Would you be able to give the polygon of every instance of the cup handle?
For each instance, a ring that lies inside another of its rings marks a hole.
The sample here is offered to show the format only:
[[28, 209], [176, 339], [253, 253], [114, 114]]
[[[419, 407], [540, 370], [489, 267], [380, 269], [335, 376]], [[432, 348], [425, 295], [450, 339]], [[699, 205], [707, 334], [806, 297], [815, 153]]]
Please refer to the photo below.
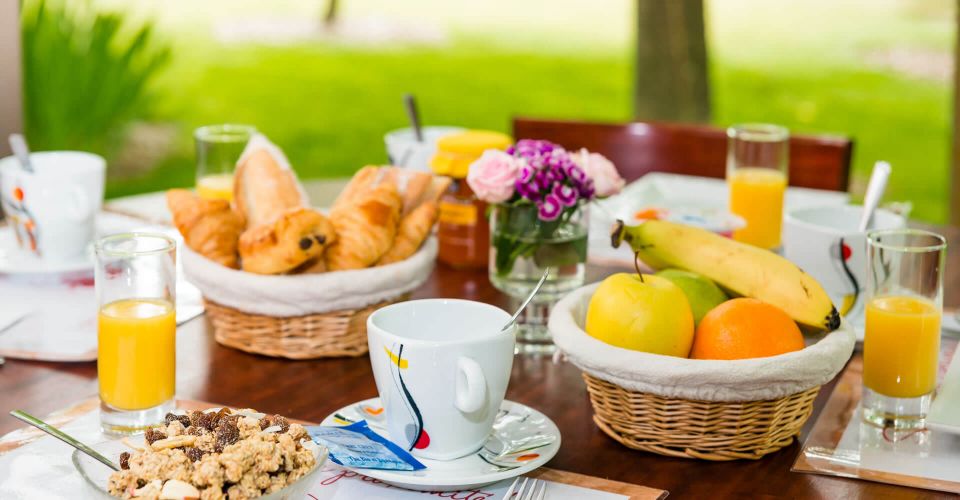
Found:
[[455, 404], [458, 409], [465, 413], [472, 413], [482, 408], [486, 398], [486, 379], [480, 366], [475, 360], [465, 357], [459, 357], [457, 364]]
[[74, 206], [70, 216], [71, 219], [78, 222], [83, 221], [90, 217], [92, 210], [90, 207], [89, 199], [84, 189], [75, 185], [72, 191]]

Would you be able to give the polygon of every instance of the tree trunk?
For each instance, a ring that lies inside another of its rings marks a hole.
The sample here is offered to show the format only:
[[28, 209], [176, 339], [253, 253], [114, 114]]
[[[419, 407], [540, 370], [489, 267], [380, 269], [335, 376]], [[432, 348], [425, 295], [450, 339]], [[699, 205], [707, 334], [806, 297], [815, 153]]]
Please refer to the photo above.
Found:
[[338, 0], [328, 0], [327, 6], [325, 10], [323, 21], [324, 26], [329, 27], [335, 24], [337, 19]]
[[709, 94], [703, 0], [637, 0], [637, 38], [635, 95], [635, 116], [640, 120], [706, 122], [710, 120]]

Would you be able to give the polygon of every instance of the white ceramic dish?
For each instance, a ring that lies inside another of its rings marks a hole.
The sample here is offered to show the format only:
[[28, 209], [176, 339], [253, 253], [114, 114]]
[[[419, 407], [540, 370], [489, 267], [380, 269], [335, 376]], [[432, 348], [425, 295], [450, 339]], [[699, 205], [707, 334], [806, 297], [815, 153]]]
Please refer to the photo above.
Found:
[[88, 247], [83, 256], [65, 260], [44, 260], [19, 250], [12, 227], [7, 225], [0, 228], [0, 273], [5, 274], [61, 274], [90, 271], [94, 265], [94, 258], [92, 250], [92, 245]]
[[[453, 460], [446, 461], [419, 459], [427, 468], [419, 471], [395, 471], [368, 469], [356, 469], [357, 472], [401, 488], [424, 491], [456, 491], [473, 489], [525, 474], [546, 464], [558, 452], [561, 442], [559, 429], [549, 418], [540, 412], [522, 404], [504, 400], [497, 421], [507, 414], [519, 415], [526, 420], [539, 421], [546, 434], [552, 434], [556, 438], [549, 444], [538, 448], [524, 451], [526, 458], [516, 462], [517, 466], [503, 466], [488, 462], [477, 453]], [[380, 398], [372, 398], [340, 409], [323, 419], [322, 425], [331, 426], [345, 425], [349, 422], [342, 419], [358, 420], [366, 419], [370, 428], [382, 435], [387, 436]], [[490, 439], [484, 447], [494, 445]]]
[[[81, 476], [86, 487], [86, 494], [82, 498], [91, 497], [109, 499], [114, 498], [107, 493], [106, 486], [112, 470], [99, 462], [75, 449], [72, 455], [72, 463]], [[316, 449], [317, 465], [309, 472], [297, 481], [274, 493], [257, 498], [264, 500], [299, 500], [305, 498], [316, 477], [316, 473], [322, 469], [327, 457], [327, 449], [319, 445]], [[121, 452], [132, 450], [120, 440], [111, 440], [91, 445], [95, 450], [116, 462]], [[134, 444], [144, 444], [141, 436], [138, 443], [134, 438]]]
[[936, 397], [932, 403], [927, 418], [927, 425], [931, 428], [938, 431], [960, 435], [960, 350], [954, 356], [938, 390]]

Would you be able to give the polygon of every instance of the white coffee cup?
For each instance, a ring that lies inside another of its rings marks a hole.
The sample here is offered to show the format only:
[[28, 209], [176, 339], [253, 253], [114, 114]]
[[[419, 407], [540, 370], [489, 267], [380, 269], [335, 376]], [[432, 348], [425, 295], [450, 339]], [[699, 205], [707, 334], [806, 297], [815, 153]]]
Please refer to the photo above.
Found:
[[[830, 296], [838, 310], [857, 327], [862, 321], [866, 280], [866, 235], [857, 231], [863, 207], [850, 205], [832, 205], [790, 211], [785, 216], [783, 236], [784, 255], [819, 282]], [[871, 229], [885, 229], [902, 228], [907, 224], [905, 218], [888, 210], [878, 209], [874, 214]]]
[[439, 126], [422, 127], [423, 141], [417, 141], [413, 129], [409, 128], [398, 129], [389, 132], [383, 136], [389, 160], [394, 165], [421, 171], [430, 171], [430, 161], [436, 152], [437, 142], [442, 136], [465, 130], [459, 127]]
[[425, 299], [398, 303], [376, 310], [367, 320], [369, 352], [377, 387], [385, 412], [390, 440], [417, 456], [439, 460], [451, 460], [477, 452], [488, 438], [506, 391], [513, 363], [515, 325], [506, 331], [500, 329], [510, 320], [510, 315], [498, 307], [478, 302], [453, 299]]
[[34, 172], [26, 172], [14, 156], [0, 159], [0, 201], [5, 215], [14, 232], [21, 252], [28, 254], [49, 262], [60, 262], [83, 258], [94, 236], [95, 217], [103, 203], [106, 162], [102, 157], [91, 153], [72, 151], [31, 152], [30, 157]]

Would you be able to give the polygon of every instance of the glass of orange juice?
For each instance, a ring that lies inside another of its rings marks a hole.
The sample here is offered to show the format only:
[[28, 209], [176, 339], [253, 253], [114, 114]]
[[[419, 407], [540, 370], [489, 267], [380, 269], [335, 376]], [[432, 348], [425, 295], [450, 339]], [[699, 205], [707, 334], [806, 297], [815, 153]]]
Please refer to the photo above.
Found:
[[197, 164], [196, 186], [198, 195], [206, 199], [222, 199], [230, 201], [233, 197], [233, 173], [236, 165], [249, 140], [257, 132], [253, 126], [236, 124], [222, 124], [199, 127], [194, 133], [196, 146]]
[[784, 199], [788, 177], [789, 133], [785, 127], [767, 124], [745, 124], [730, 127], [727, 131], [728, 143], [726, 176], [730, 195], [729, 206], [731, 212], [743, 218], [746, 223], [744, 227], [735, 231], [732, 237], [736, 240], [763, 248], [774, 250], [781, 246], [781, 233]]
[[98, 306], [98, 370], [101, 405], [101, 426], [105, 432], [119, 434], [135, 433], [161, 423], [168, 412], [174, 409], [176, 352], [175, 345], [176, 323], [175, 305], [176, 265], [176, 242], [165, 235], [142, 233], [126, 233], [107, 236], [99, 240], [95, 245], [97, 259], [95, 281]]
[[866, 322], [863, 349], [863, 385], [862, 408], [864, 421], [886, 428], [902, 429], [922, 428], [936, 383], [940, 346], [943, 278], [946, 240], [938, 234], [914, 229], [871, 231], [867, 236]]

